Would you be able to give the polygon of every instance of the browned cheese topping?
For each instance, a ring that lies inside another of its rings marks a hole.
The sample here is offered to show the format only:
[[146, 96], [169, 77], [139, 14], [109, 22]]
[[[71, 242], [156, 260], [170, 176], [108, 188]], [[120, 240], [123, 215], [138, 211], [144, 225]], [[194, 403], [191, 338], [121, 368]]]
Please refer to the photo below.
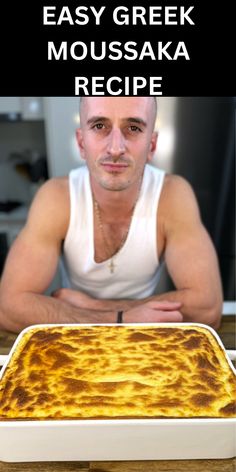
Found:
[[17, 346], [0, 383], [0, 419], [83, 419], [156, 418], [235, 417], [236, 395], [235, 375], [225, 356], [224, 352], [213, 335], [207, 328], [187, 325], [178, 327], [160, 326], [81, 326], [33, 327], [24, 334]]

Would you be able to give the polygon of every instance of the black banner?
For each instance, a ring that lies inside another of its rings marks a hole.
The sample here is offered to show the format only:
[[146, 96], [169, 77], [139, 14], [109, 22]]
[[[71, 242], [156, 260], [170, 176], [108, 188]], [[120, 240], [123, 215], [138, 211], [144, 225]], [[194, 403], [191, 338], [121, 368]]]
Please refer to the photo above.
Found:
[[1, 95], [43, 96], [104, 95], [207, 96], [235, 95], [235, 75], [233, 63], [235, 58], [233, 34], [233, 13], [228, 6], [204, 0], [188, 0], [181, 2], [176, 1], [169, 3], [156, 0], [143, 2], [131, 0], [127, 2], [112, 0], [108, 2], [96, 1], [47, 2], [34, 0], [34, 2], [5, 2], [1, 8], [1, 27], [0, 32], [1, 64], [0, 85]]

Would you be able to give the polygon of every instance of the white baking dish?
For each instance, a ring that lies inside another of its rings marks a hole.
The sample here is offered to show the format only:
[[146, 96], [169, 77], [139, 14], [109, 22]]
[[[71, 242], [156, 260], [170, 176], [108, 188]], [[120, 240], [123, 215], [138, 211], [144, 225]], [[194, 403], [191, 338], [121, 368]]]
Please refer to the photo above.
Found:
[[[236, 418], [189, 419], [150, 419], [90, 420], [86, 420], [4, 421], [0, 422], [0, 460], [12, 462], [41, 461], [90, 461], [123, 460], [196, 459], [228, 458], [236, 455]], [[4, 373], [8, 362], [15, 348], [22, 336], [30, 328], [26, 328], [18, 337], [1, 372], [0, 378]], [[224, 351], [224, 347], [216, 332], [212, 328], [195, 323], [191, 325], [203, 326], [211, 331]], [[236, 372], [226, 353], [225, 354], [231, 369]], [[178, 327], [184, 325], [180, 323], [170, 325]], [[77, 325], [81, 328], [92, 325]]]

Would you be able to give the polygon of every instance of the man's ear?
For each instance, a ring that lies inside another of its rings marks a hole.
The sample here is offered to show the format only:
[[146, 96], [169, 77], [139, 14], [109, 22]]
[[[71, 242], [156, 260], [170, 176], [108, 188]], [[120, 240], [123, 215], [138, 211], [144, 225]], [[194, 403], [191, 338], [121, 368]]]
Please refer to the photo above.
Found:
[[147, 161], [149, 162], [151, 161], [156, 150], [158, 135], [158, 134], [156, 131], [152, 133], [151, 139], [149, 147], [149, 153], [148, 151]]
[[81, 128], [78, 128], [76, 131], [76, 138], [78, 146], [80, 151], [80, 155], [82, 159], [85, 159], [84, 140], [83, 142], [83, 133]]

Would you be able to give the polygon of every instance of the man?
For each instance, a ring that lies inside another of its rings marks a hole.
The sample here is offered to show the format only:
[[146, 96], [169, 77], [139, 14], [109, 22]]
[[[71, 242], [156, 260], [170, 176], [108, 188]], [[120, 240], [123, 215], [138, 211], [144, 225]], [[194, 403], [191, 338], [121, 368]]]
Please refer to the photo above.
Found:
[[[156, 149], [157, 135], [154, 131], [156, 112], [156, 100], [152, 97], [85, 97], [81, 103], [81, 126], [77, 133], [77, 139], [81, 155], [88, 165], [71, 172], [69, 178], [51, 179], [42, 186], [32, 203], [27, 223], [10, 250], [0, 287], [0, 325], [7, 330], [18, 331], [28, 325], [38, 323], [114, 323], [123, 315], [123, 322], [202, 322], [217, 328], [220, 321], [222, 301], [222, 292], [216, 255], [209, 237], [201, 222], [197, 203], [190, 185], [180, 176], [168, 175], [148, 164]], [[55, 273], [62, 249], [71, 282], [71, 289], [62, 288], [49, 297], [44, 294]], [[177, 290], [159, 295], [153, 295], [159, 276], [160, 265], [163, 258]]]

